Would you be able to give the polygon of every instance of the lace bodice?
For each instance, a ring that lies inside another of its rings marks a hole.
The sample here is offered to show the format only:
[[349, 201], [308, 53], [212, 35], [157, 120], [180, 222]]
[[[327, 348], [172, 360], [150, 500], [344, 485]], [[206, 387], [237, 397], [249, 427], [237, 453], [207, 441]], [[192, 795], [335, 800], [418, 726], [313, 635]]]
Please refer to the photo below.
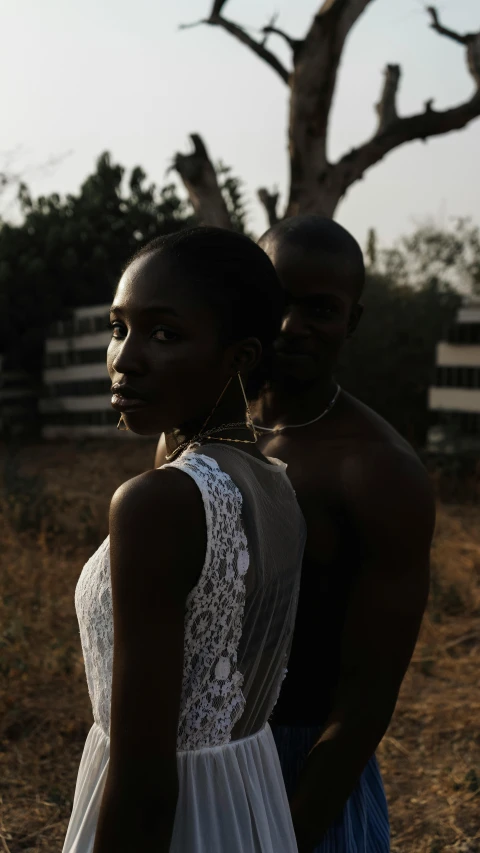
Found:
[[[204, 566], [199, 580], [186, 601], [183, 681], [177, 743], [178, 750], [192, 749], [228, 743], [232, 737], [250, 734], [267, 721], [278, 696], [290, 647], [296, 610], [305, 533], [303, 520], [281, 462], [275, 466], [260, 462], [244, 453], [229, 452], [212, 444], [206, 452], [188, 451], [172, 464], [193, 478], [202, 494], [207, 528], [207, 545]], [[85, 565], [77, 584], [75, 599], [88, 686], [95, 720], [105, 733], [109, 734], [113, 654], [113, 616], [110, 578], [109, 541], [108, 537]], [[158, 655], [152, 651], [152, 663]]]

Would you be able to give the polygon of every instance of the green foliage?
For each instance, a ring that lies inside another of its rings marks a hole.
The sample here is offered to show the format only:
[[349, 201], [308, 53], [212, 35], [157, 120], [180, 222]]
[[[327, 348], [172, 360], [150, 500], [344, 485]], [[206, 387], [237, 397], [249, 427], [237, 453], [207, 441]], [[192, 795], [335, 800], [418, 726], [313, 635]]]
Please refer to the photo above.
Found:
[[[18, 225], [0, 221], [0, 353], [5, 353], [11, 366], [25, 368], [33, 377], [41, 371], [44, 334], [51, 322], [67, 315], [74, 306], [109, 302], [123, 266], [136, 249], [153, 237], [195, 223], [190, 203], [179, 197], [173, 183], [160, 188], [149, 182], [143, 170], [137, 166], [129, 175], [105, 153], [99, 157], [94, 171], [85, 181], [76, 195], [61, 196], [57, 193], [33, 199], [26, 186], [21, 184], [18, 199], [23, 221]], [[380, 250], [373, 228], [369, 233], [366, 255], [369, 266], [367, 287], [364, 298], [365, 313], [358, 331], [351, 341], [338, 375], [342, 385], [386, 418], [417, 447], [423, 445], [430, 419], [427, 409], [427, 392], [433, 378], [436, 343], [453, 319], [463, 293], [480, 293], [480, 229], [466, 219], [459, 219], [446, 231], [426, 224], [391, 248]], [[216, 167], [219, 184], [235, 229], [245, 233], [247, 216], [241, 181], [221, 161]]]
[[365, 309], [358, 331], [349, 343], [339, 374], [342, 385], [384, 417], [416, 447], [423, 447], [432, 416], [428, 411], [428, 387], [434, 383], [435, 348], [453, 320], [461, 301], [461, 293], [476, 292], [480, 278], [480, 231], [465, 220], [459, 220], [452, 231], [446, 232], [425, 225], [390, 249], [378, 252], [373, 231], [369, 236], [367, 256], [371, 261], [363, 301]]
[[422, 287], [430, 282], [436, 282], [439, 287], [450, 285], [465, 295], [472, 294], [480, 294], [480, 228], [472, 223], [468, 218], [457, 218], [449, 229], [443, 229], [430, 224], [425, 224], [416, 229], [412, 234], [402, 239], [396, 247], [381, 253], [381, 264], [380, 269], [388, 275], [394, 276], [397, 283], [405, 283]]
[[367, 262], [370, 268], [373, 269], [376, 267], [377, 259], [377, 235], [375, 229], [370, 228], [368, 232], [367, 238], [366, 255]]
[[109, 153], [104, 153], [98, 159], [95, 171], [85, 180], [78, 194], [63, 197], [56, 193], [33, 200], [25, 184], [20, 187], [19, 203], [23, 221], [18, 225], [0, 222], [0, 351], [8, 353], [10, 362], [35, 372], [35, 359], [39, 368], [45, 330], [51, 322], [67, 314], [73, 306], [109, 302], [123, 265], [141, 244], [160, 234], [174, 231], [193, 222], [190, 204], [179, 197], [173, 184], [160, 188], [147, 182], [145, 173], [137, 166], [127, 178], [124, 168], [112, 162]]
[[[99, 304], [110, 300], [122, 269], [127, 261], [141, 245], [155, 237], [195, 223], [190, 202], [179, 197], [174, 183], [160, 188], [148, 182], [145, 172], [138, 166], [127, 176], [123, 167], [113, 162], [107, 151], [99, 157], [94, 171], [84, 182], [77, 195], [61, 196], [57, 193], [33, 199], [27, 187], [20, 184], [18, 199], [22, 221], [19, 225], [0, 221], [0, 353], [7, 354], [9, 364], [27, 369], [31, 374], [40, 373], [44, 333], [52, 322], [65, 316], [75, 306]], [[217, 167], [219, 183], [236, 230], [245, 231], [246, 213], [240, 180], [232, 175], [230, 168], [221, 163]]]
[[243, 182], [238, 178], [232, 175], [231, 167], [226, 166], [222, 161], [219, 161], [215, 168], [217, 176], [217, 180], [228, 210], [233, 229], [242, 233], [246, 233], [246, 227], [247, 213], [243, 193]]

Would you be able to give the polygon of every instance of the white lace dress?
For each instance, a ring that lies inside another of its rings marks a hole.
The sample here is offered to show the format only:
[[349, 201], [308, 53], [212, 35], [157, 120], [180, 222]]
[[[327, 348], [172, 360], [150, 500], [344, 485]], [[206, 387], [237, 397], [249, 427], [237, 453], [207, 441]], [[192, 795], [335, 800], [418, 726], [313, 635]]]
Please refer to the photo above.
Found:
[[[200, 578], [186, 602], [183, 683], [177, 745], [179, 795], [170, 853], [295, 853], [297, 848], [277, 752], [268, 722], [285, 674], [297, 604], [306, 528], [283, 464], [277, 460], [262, 462], [237, 449], [213, 444], [186, 451], [173, 465], [193, 477], [203, 497], [207, 529], [206, 557]], [[88, 734], [78, 774], [71, 817], [62, 853], [92, 853], [96, 826], [108, 769], [113, 647], [113, 623], [109, 560], [109, 537], [85, 565], [76, 587], [75, 600], [94, 722]], [[152, 665], [160, 652], [152, 650]]]

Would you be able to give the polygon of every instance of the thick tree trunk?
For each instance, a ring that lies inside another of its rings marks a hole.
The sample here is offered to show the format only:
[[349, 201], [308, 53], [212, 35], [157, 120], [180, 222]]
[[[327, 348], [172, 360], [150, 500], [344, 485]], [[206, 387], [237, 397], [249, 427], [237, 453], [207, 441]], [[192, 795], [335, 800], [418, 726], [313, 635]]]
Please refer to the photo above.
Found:
[[327, 173], [322, 180], [323, 187], [315, 192], [308, 191], [308, 187], [298, 187], [295, 192], [290, 194], [289, 202], [285, 213], [285, 217], [290, 217], [299, 215], [314, 214], [329, 218], [333, 218], [337, 206], [340, 200], [342, 193], [334, 175], [329, 182]]
[[341, 194], [341, 181], [327, 160], [327, 135], [330, 114], [340, 61], [347, 35], [371, 0], [325, 0], [314, 20], [303, 44], [294, 51], [294, 69], [290, 79], [291, 93], [289, 127], [289, 147], [291, 174], [290, 191], [286, 213], [287, 217], [303, 213], [315, 213], [332, 217]]

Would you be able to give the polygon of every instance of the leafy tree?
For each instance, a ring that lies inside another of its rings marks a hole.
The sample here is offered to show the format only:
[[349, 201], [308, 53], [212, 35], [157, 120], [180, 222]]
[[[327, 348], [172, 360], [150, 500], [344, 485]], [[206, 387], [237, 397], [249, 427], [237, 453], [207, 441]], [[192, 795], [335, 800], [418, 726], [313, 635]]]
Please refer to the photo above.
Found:
[[[449, 284], [465, 295], [480, 294], [480, 228], [465, 218], [457, 218], [450, 228], [444, 229], [432, 224], [423, 224], [412, 234], [402, 239], [397, 248], [403, 263], [402, 277], [414, 285], [421, 285], [426, 282], [437, 282], [439, 286]], [[383, 253], [383, 264], [388, 265], [392, 260], [391, 256], [393, 249]]]
[[[424, 226], [403, 240], [393, 249], [370, 252], [370, 264], [364, 298], [365, 312], [358, 330], [350, 342], [338, 375], [342, 385], [383, 416], [416, 447], [423, 446], [432, 419], [427, 403], [428, 388], [433, 383], [436, 345], [450, 325], [461, 302], [457, 276], [451, 272], [468, 258], [471, 268], [475, 270], [475, 262], [470, 252], [478, 236], [478, 230], [463, 222], [458, 230], [445, 232]], [[369, 235], [369, 247], [376, 246], [374, 234]]]
[[84, 181], [78, 195], [71, 194], [63, 197], [58, 194], [32, 199], [25, 184], [20, 187], [19, 200], [23, 220], [20, 226], [3, 222], [0, 229], [0, 288], [2, 335], [1, 348], [14, 364], [36, 371], [31, 358], [39, 358], [45, 330], [51, 322], [67, 313], [72, 307], [84, 304], [97, 304], [109, 300], [123, 265], [141, 243], [159, 234], [175, 230], [191, 221], [190, 205], [178, 197], [172, 184], [160, 189], [146, 182], [145, 173], [138, 167], [133, 170], [124, 186], [125, 169], [113, 163], [106, 152], [98, 159], [95, 172]]
[[[28, 369], [31, 374], [40, 373], [44, 332], [51, 322], [64, 316], [75, 306], [108, 302], [124, 264], [140, 245], [161, 234], [168, 233], [196, 222], [190, 202], [179, 197], [173, 183], [160, 188], [148, 182], [143, 170], [136, 166], [128, 176], [120, 165], [113, 163], [109, 154], [104, 152], [98, 159], [95, 170], [83, 183], [78, 194], [61, 195], [57, 193], [33, 199], [25, 185], [21, 184], [18, 198], [22, 220], [21, 225], [0, 221], [0, 352], [7, 355], [7, 364]], [[219, 179], [231, 217], [239, 231], [244, 229], [245, 213], [240, 182], [224, 164], [218, 166]]]

